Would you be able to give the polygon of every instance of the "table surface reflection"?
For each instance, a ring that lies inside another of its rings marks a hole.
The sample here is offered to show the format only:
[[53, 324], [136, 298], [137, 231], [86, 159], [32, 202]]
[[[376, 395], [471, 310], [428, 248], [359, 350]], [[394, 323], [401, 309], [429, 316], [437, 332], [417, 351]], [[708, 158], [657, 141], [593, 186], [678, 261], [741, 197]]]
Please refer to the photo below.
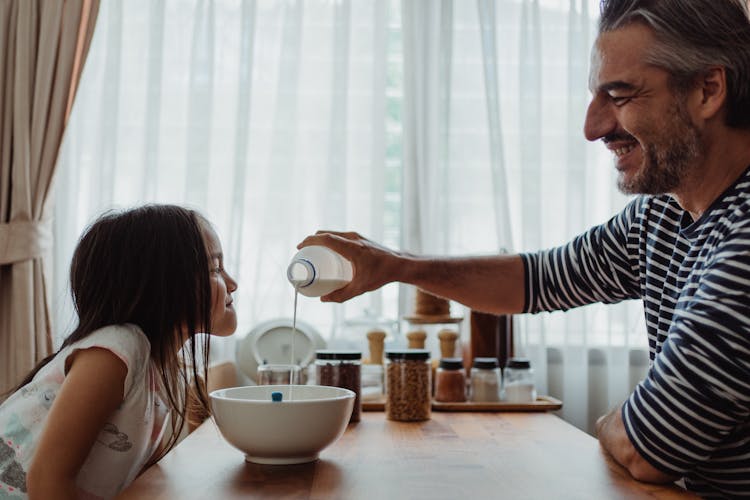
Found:
[[206, 421], [157, 464], [146, 471], [121, 495], [120, 499], [217, 499], [280, 498], [347, 499], [460, 499], [468, 495], [479, 498], [578, 499], [689, 498], [693, 497], [674, 485], [654, 485], [635, 481], [600, 448], [597, 440], [550, 413], [507, 413], [433, 412], [431, 420], [418, 423], [404, 423], [387, 420], [383, 412], [363, 412], [360, 423], [351, 424], [340, 439], [321, 453], [319, 460], [306, 464], [279, 466], [259, 465], [245, 462], [243, 454], [224, 441], [213, 420]]

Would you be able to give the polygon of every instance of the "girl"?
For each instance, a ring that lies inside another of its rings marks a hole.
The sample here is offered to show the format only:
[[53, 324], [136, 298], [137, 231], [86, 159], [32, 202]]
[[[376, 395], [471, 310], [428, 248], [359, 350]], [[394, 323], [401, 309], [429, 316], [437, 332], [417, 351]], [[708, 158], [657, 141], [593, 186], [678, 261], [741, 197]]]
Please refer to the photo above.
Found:
[[231, 297], [238, 284], [224, 271], [221, 244], [207, 220], [194, 211], [171, 205], [151, 205], [102, 216], [84, 233], [74, 253], [70, 271], [71, 288], [79, 323], [57, 352], [42, 361], [0, 406], [0, 498], [111, 498], [128, 486], [143, 468], [154, 463], [174, 446], [194, 405], [202, 414], [209, 414], [208, 396], [197, 372], [196, 351], [202, 352], [202, 374], [205, 381], [210, 336], [196, 336], [200, 331], [220, 336], [232, 335], [237, 325]]

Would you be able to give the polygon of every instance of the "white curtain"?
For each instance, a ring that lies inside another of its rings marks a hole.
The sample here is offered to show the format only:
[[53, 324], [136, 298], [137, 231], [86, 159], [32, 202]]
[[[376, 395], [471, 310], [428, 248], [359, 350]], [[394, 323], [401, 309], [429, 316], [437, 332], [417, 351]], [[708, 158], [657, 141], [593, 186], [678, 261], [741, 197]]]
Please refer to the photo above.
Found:
[[[67, 298], [66, 275], [72, 249], [85, 224], [104, 209], [153, 201], [183, 203], [200, 209], [214, 222], [224, 243], [228, 267], [238, 279], [239, 338], [262, 320], [292, 316], [292, 291], [283, 274], [300, 238], [320, 228], [355, 230], [389, 246], [430, 253], [469, 254], [532, 250], [557, 245], [615, 213], [627, 200], [616, 192], [612, 162], [600, 144], [586, 144], [581, 131], [588, 97], [587, 70], [596, 14], [596, 0], [188, 0], [134, 1], [104, 1], [61, 157], [56, 207], [55, 310], [58, 337], [70, 330], [73, 318]], [[516, 318], [519, 353], [532, 357], [540, 391], [565, 400], [563, 416], [585, 430], [592, 412], [602, 411], [627, 396], [630, 350], [646, 345], [639, 304], [592, 306], [577, 311]], [[410, 311], [411, 289], [392, 285], [343, 305], [320, 304], [317, 300], [300, 299], [299, 316], [329, 337], [342, 320], [360, 315], [366, 308], [393, 320]]]
[[[503, 251], [530, 251], [560, 245], [583, 230], [610, 217], [628, 201], [616, 191], [613, 162], [601, 144], [588, 144], [582, 135], [583, 121], [588, 100], [588, 65], [599, 2], [584, 0], [454, 0], [426, 1], [403, 2], [404, 60], [404, 247], [417, 251], [460, 255]], [[634, 302], [612, 306], [595, 305], [569, 312], [516, 317], [517, 354], [531, 357], [540, 391], [563, 400], [562, 417], [591, 432], [595, 418], [623, 400], [647, 369], [646, 341], [641, 304]]]
[[[400, 187], [393, 181], [401, 163], [385, 169], [388, 136], [386, 118], [388, 84], [387, 61], [387, 4], [383, 1], [316, 1], [237, 0], [145, 1], [103, 2], [89, 60], [62, 154], [55, 228], [57, 242], [56, 279], [58, 336], [68, 331], [74, 319], [66, 296], [67, 268], [76, 239], [90, 219], [105, 209], [149, 202], [172, 202], [197, 207], [214, 222], [223, 241], [228, 268], [241, 282], [236, 297], [240, 337], [261, 321], [293, 315], [293, 292], [284, 275], [299, 240], [320, 228], [357, 230], [385, 243], [398, 246], [398, 202], [392, 199]], [[396, 300], [380, 301], [382, 293], [396, 294], [397, 290], [374, 293], [344, 307], [301, 298], [298, 315], [326, 335], [347, 309], [373, 308], [394, 318], [398, 316]]]

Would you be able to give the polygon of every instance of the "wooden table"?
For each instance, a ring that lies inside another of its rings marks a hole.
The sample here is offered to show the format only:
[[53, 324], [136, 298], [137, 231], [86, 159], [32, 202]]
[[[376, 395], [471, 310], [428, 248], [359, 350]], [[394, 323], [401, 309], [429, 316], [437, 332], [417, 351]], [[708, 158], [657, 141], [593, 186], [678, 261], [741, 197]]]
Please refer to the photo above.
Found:
[[469, 498], [551, 499], [684, 498], [693, 497], [675, 486], [652, 485], [635, 481], [602, 451], [597, 440], [550, 413], [489, 413], [433, 412], [431, 420], [419, 423], [391, 422], [380, 412], [364, 412], [359, 424], [352, 424], [338, 441], [323, 451], [318, 461], [302, 465], [274, 466], [245, 463], [243, 454], [224, 441], [212, 419], [203, 424], [157, 464], [145, 472], [121, 495], [121, 499], [212, 499], [221, 500], [257, 498], [364, 499], [442, 499], [461, 500]]

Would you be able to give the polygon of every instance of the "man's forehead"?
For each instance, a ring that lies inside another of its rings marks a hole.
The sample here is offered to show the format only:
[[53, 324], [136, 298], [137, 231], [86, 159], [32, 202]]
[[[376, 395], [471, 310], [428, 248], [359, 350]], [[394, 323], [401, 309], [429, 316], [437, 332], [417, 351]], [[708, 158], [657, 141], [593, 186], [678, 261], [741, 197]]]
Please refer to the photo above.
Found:
[[597, 89], [599, 80], [599, 74], [601, 66], [601, 56], [597, 46], [598, 46], [598, 41], [594, 45], [591, 52], [590, 62], [590, 66], [588, 84], [590, 91], [594, 92]]
[[639, 23], [632, 23], [621, 28], [603, 33], [598, 37], [592, 49], [590, 62], [589, 87], [592, 92], [611, 86], [618, 82], [628, 82], [638, 75], [646, 66], [645, 57], [647, 50], [654, 42], [653, 34], [650, 29]]

